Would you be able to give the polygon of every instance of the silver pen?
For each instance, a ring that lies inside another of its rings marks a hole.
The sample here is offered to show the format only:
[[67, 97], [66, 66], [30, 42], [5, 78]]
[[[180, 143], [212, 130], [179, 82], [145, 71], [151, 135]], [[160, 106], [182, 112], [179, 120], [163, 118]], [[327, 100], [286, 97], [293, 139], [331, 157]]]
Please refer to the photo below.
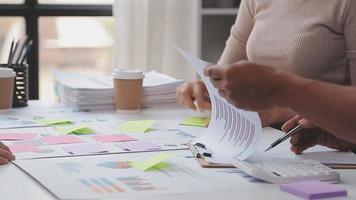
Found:
[[273, 148], [281, 143], [294, 135], [300, 131], [303, 127], [300, 125], [298, 125], [296, 126], [285, 134], [279, 138], [268, 147], [265, 151], [265, 152]]

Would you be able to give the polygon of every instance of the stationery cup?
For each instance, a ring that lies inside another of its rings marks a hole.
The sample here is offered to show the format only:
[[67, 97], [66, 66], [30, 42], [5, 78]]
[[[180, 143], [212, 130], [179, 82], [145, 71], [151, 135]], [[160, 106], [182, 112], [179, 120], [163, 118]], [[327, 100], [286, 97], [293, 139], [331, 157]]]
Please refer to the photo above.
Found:
[[0, 92], [1, 90], [0, 97], [0, 112], [4, 112], [9, 111], [12, 107], [13, 100], [14, 82], [16, 74], [13, 69], [7, 68], [0, 68]]
[[115, 94], [115, 102], [116, 110], [123, 113], [132, 112], [136, 112], [140, 110], [141, 106], [141, 98], [143, 79], [143, 72], [139, 70], [124, 70], [116, 69], [113, 73], [114, 86]]

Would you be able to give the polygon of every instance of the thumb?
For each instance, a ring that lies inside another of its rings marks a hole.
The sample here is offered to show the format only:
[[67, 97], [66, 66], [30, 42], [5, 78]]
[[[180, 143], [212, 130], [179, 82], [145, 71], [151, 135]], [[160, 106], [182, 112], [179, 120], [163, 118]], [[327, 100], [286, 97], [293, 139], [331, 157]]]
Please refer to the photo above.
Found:
[[282, 131], [286, 132], [290, 130], [294, 127], [299, 124], [299, 121], [303, 119], [301, 116], [297, 115], [295, 116], [286, 122], [282, 127]]
[[304, 118], [301, 119], [297, 122], [304, 128], [313, 128], [316, 126], [314, 125], [308, 120]]

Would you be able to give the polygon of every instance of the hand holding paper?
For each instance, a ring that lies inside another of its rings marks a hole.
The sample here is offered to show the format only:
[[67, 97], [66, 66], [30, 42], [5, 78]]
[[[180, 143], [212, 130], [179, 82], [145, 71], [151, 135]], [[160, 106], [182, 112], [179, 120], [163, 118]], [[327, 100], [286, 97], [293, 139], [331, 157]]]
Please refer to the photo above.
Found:
[[212, 151], [213, 155], [211, 159], [212, 160], [217, 163], [230, 163], [233, 158], [243, 160], [249, 157], [255, 150], [259, 142], [262, 129], [260, 118], [256, 112], [250, 112], [239, 109], [232, 105], [225, 99], [221, 97], [218, 90], [213, 86], [208, 77], [204, 75], [205, 68], [210, 65], [210, 64], [197, 58], [178, 48], [174, 47], [186, 59], [199, 75], [207, 88], [210, 98], [212, 106], [211, 118], [209, 126], [205, 134], [196, 141], [207, 146]]

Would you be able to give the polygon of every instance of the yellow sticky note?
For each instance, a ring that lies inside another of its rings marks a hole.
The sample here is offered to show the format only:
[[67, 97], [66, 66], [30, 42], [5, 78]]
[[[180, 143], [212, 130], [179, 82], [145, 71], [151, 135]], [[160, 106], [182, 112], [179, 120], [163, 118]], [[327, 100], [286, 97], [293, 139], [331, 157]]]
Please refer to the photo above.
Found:
[[79, 125], [77, 126], [63, 127], [56, 129], [60, 132], [64, 134], [73, 134], [80, 135], [91, 134], [95, 132], [88, 127], [84, 125]]
[[163, 162], [174, 156], [174, 154], [170, 153], [162, 153], [160, 154], [155, 156], [147, 160], [134, 162], [130, 162], [130, 165], [134, 167], [143, 171], [146, 171], [152, 168], [157, 166], [158, 167], [162, 166], [162, 168], [167, 167]]
[[129, 121], [123, 124], [117, 129], [116, 130], [123, 132], [141, 133], [143, 133], [147, 131], [155, 122], [156, 124], [156, 120], [141, 120], [137, 121]]
[[185, 119], [179, 124], [181, 125], [190, 126], [207, 127], [210, 121], [210, 118], [208, 117], [190, 117]]
[[58, 119], [46, 119], [34, 120], [34, 123], [41, 125], [47, 126], [50, 125], [62, 125], [71, 124], [72, 122], [70, 120], [62, 118]]

